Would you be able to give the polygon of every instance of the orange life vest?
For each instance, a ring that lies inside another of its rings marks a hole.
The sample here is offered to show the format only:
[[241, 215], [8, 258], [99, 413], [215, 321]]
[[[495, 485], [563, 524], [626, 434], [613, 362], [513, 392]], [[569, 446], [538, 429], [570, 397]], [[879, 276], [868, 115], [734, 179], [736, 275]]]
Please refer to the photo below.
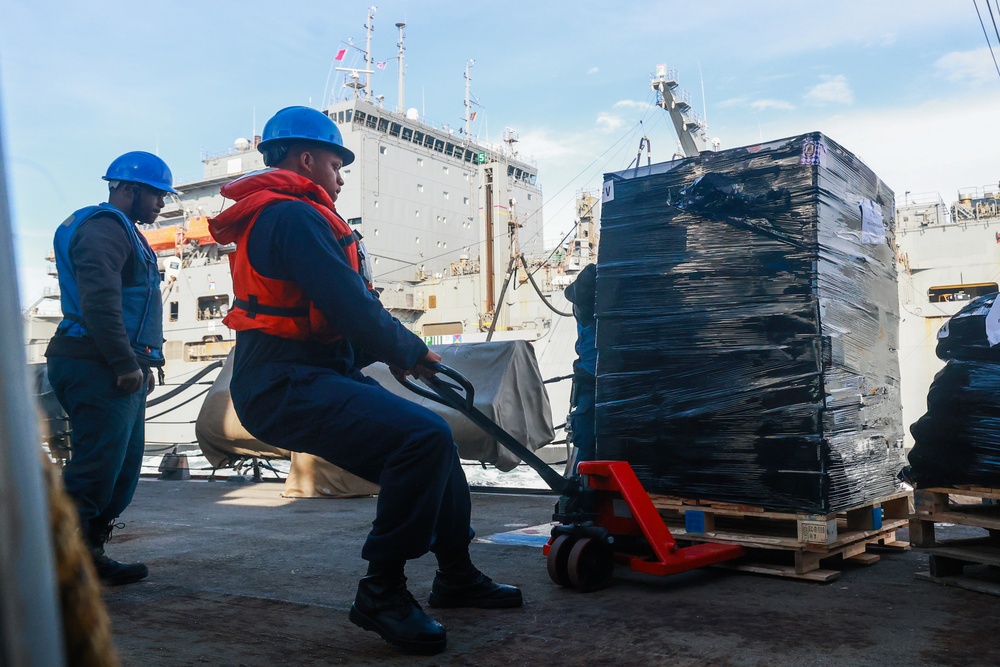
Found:
[[331, 342], [341, 337], [295, 281], [273, 279], [262, 276], [250, 264], [248, 252], [249, 235], [261, 212], [268, 206], [281, 201], [300, 201], [311, 206], [326, 219], [353, 269], [359, 271], [357, 238], [346, 222], [336, 212], [334, 203], [323, 189], [305, 177], [284, 169], [270, 169], [250, 174], [224, 186], [220, 191], [224, 197], [235, 200], [237, 204], [209, 220], [209, 229], [214, 239], [223, 244], [236, 243], [236, 250], [229, 256], [235, 299], [223, 323], [235, 331], [255, 329], [287, 339]]

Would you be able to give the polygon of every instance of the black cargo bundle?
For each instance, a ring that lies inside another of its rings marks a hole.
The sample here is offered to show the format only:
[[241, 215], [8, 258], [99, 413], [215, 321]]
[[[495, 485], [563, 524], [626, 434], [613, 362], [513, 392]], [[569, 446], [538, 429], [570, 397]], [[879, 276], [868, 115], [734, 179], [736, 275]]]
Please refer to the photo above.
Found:
[[995, 305], [997, 293], [976, 298], [951, 317], [939, 334], [936, 350], [937, 356], [948, 363], [934, 378], [927, 395], [927, 412], [910, 427], [915, 443], [909, 454], [910, 467], [908, 477], [922, 487], [970, 484], [991, 487], [1000, 487], [1000, 342], [996, 342], [1000, 331], [994, 332], [992, 342], [987, 332], [987, 321], [997, 324], [1000, 304]]
[[898, 323], [895, 275], [893, 193], [855, 156], [818, 132], [807, 135], [609, 174], [605, 178], [597, 299], [598, 337], [597, 458], [629, 460], [648, 492], [757, 505], [780, 511], [834, 512], [894, 493], [903, 459], [897, 344]]

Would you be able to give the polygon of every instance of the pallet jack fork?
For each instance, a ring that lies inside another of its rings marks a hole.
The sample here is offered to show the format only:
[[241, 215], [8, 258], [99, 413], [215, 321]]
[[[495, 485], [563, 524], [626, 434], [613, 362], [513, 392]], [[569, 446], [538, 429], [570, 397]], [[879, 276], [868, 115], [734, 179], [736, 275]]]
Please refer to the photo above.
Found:
[[[550, 540], [543, 548], [550, 577], [557, 584], [586, 592], [600, 589], [610, 583], [616, 561], [627, 565], [634, 571], [662, 576], [684, 572], [743, 557], [746, 553], [742, 546], [708, 543], [680, 547], [659, 514], [628, 461], [586, 461], [577, 466], [577, 474], [568, 478], [558, 474], [529, 449], [474, 407], [474, 388], [464, 376], [442, 363], [426, 364], [439, 375], [421, 378], [433, 392], [405, 378], [402, 383], [418, 395], [459, 411], [534, 469], [553, 491], [560, 494], [553, 516], [555, 523]], [[442, 375], [454, 380], [457, 384], [441, 379]]]

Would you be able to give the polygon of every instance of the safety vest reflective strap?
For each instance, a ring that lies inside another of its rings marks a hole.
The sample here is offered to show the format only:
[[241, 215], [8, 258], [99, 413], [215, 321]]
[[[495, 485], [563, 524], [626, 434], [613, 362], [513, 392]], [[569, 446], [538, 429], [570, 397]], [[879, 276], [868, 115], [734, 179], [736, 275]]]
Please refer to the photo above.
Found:
[[247, 311], [247, 317], [254, 319], [260, 314], [277, 317], [307, 317], [309, 314], [309, 308], [288, 308], [263, 305], [259, 304], [257, 295], [249, 295], [247, 301], [239, 298], [234, 298], [234, 306]]

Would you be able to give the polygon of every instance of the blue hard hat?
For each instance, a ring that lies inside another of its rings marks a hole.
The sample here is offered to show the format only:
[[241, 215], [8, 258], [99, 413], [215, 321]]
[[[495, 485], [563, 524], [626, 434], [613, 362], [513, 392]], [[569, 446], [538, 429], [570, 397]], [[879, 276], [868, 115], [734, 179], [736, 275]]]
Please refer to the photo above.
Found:
[[323, 144], [342, 158], [344, 167], [355, 161], [355, 154], [344, 146], [341, 133], [336, 124], [323, 112], [305, 106], [291, 106], [278, 111], [264, 126], [258, 150], [263, 153], [276, 142], [287, 140], [305, 140]]
[[103, 179], [109, 181], [121, 181], [143, 183], [164, 192], [179, 194], [173, 187], [173, 180], [171, 171], [165, 162], [156, 155], [142, 151], [132, 151], [124, 154], [115, 159], [108, 168], [107, 172]]

